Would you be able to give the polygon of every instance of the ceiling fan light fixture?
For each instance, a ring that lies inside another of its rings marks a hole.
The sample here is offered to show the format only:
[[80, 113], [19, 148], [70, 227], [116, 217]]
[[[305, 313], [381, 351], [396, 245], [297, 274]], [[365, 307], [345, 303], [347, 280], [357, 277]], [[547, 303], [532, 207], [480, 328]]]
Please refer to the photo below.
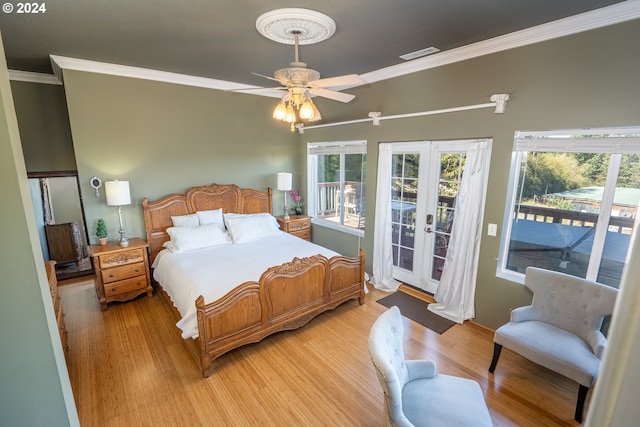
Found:
[[321, 120], [322, 117], [319, 110], [318, 109], [315, 105], [316, 104], [312, 103], [312, 106], [314, 114], [312, 118], [309, 121], [313, 122]]
[[289, 123], [295, 123], [297, 118], [295, 110], [291, 102], [289, 102], [286, 108], [286, 112], [284, 120], [285, 121]]
[[303, 120], [309, 120], [314, 118], [315, 114], [312, 101], [311, 100], [307, 98], [303, 103], [300, 108], [299, 115], [300, 113], [300, 118]]
[[365, 81], [355, 74], [324, 79], [320, 79], [320, 73], [314, 69], [308, 68], [306, 63], [302, 62], [299, 55], [299, 45], [318, 43], [327, 39], [333, 35], [336, 29], [335, 21], [322, 13], [311, 10], [295, 8], [286, 8], [271, 11], [263, 14], [256, 21], [256, 27], [259, 33], [271, 40], [281, 43], [294, 45], [294, 61], [290, 63], [288, 67], [276, 70], [273, 79], [281, 83], [283, 89], [288, 91], [273, 111], [273, 118], [290, 123], [292, 133], [298, 128], [302, 128], [304, 122], [313, 122], [321, 120], [322, 116], [310, 97], [318, 96], [342, 102], [348, 102], [356, 96], [329, 89], [333, 86], [345, 86], [361, 84]]
[[280, 100], [282, 101], [275, 107], [273, 114], [273, 118], [277, 119], [278, 120], [284, 120], [287, 114], [287, 108], [284, 102], [284, 100]]

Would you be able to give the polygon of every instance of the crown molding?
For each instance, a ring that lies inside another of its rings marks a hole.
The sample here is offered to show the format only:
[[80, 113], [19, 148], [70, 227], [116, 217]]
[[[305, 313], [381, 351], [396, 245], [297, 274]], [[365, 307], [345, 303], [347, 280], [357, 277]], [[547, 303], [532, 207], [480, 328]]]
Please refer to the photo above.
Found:
[[[411, 61], [362, 74], [360, 75], [366, 83], [372, 83], [485, 55], [549, 40], [640, 18], [640, 0], [628, 0], [617, 4], [515, 32]], [[158, 81], [227, 91], [240, 90], [244, 93], [278, 98], [282, 97], [282, 92], [239, 83], [175, 73], [137, 67], [100, 62], [54, 55], [50, 55], [55, 76], [63, 83], [63, 70], [73, 70]]]
[[142, 79], [160, 81], [214, 89], [225, 90], [241, 88], [242, 89], [251, 88], [252, 86], [214, 79], [144, 68], [88, 60], [55, 55], [50, 55], [54, 73], [59, 79], [63, 80], [63, 70], [72, 70], [89, 72]]
[[122, 65], [54, 55], [49, 55], [54, 72], [58, 79], [64, 82], [64, 70], [71, 70], [148, 80], [206, 88], [227, 91], [236, 90], [240, 90], [244, 93], [282, 98], [282, 93], [275, 90], [266, 90], [263, 88], [245, 84], [221, 80], [163, 71], [145, 68]]
[[55, 75], [51, 74], [39, 73], [16, 70], [8, 70], [9, 78], [10, 80], [17, 81], [46, 84], [58, 85], [62, 85], [62, 83]]

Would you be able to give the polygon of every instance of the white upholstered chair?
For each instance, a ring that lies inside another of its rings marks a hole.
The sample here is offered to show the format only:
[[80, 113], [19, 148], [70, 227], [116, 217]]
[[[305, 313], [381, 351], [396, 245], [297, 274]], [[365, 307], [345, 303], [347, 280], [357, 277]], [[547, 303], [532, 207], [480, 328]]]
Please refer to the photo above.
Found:
[[383, 313], [375, 322], [371, 329], [369, 337], [369, 352], [384, 393], [385, 407], [385, 426], [409, 427], [414, 426], [435, 426], [439, 427], [454, 426], [480, 427], [493, 425], [479, 384], [475, 381], [436, 373], [435, 362], [428, 360], [404, 360], [403, 339], [404, 327], [399, 309], [394, 306]]
[[575, 415], [575, 421], [582, 422], [584, 403], [588, 391], [595, 383], [607, 341], [600, 330], [605, 316], [611, 315], [618, 291], [614, 288], [567, 274], [528, 266], [525, 276], [525, 284], [533, 293], [532, 305], [512, 309], [510, 321], [496, 330], [494, 338], [494, 352], [489, 371], [493, 373], [503, 346], [538, 364], [578, 382], [579, 386]]

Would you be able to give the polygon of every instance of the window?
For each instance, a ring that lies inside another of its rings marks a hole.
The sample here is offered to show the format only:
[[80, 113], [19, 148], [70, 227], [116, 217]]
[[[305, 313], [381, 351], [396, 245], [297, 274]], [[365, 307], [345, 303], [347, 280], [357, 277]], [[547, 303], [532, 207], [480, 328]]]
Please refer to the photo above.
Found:
[[619, 285], [640, 200], [640, 127], [631, 128], [589, 129], [558, 131], [516, 132], [514, 149], [497, 275], [523, 283], [525, 267], [534, 266], [562, 272], [595, 281], [615, 287]]
[[314, 219], [314, 223], [328, 227], [342, 230], [360, 236], [364, 236], [365, 216], [365, 199], [366, 141], [350, 141], [346, 142], [320, 143], [308, 143], [308, 187], [309, 201], [308, 212]]

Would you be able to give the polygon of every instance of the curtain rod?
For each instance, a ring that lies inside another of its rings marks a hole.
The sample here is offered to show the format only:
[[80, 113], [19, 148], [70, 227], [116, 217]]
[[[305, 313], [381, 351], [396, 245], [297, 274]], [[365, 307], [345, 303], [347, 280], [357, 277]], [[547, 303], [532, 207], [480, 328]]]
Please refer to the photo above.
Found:
[[507, 101], [509, 100], [509, 94], [494, 94], [489, 99], [493, 102], [488, 103], [465, 106], [436, 110], [422, 112], [410, 113], [387, 116], [382, 116], [380, 112], [370, 112], [368, 118], [339, 122], [323, 124], [305, 127], [303, 123], [295, 124], [299, 134], [303, 134], [305, 130], [360, 123], [372, 121], [374, 126], [379, 126], [381, 120], [388, 120], [440, 114], [462, 111], [486, 108], [495, 107], [495, 113], [500, 114], [504, 113]]

